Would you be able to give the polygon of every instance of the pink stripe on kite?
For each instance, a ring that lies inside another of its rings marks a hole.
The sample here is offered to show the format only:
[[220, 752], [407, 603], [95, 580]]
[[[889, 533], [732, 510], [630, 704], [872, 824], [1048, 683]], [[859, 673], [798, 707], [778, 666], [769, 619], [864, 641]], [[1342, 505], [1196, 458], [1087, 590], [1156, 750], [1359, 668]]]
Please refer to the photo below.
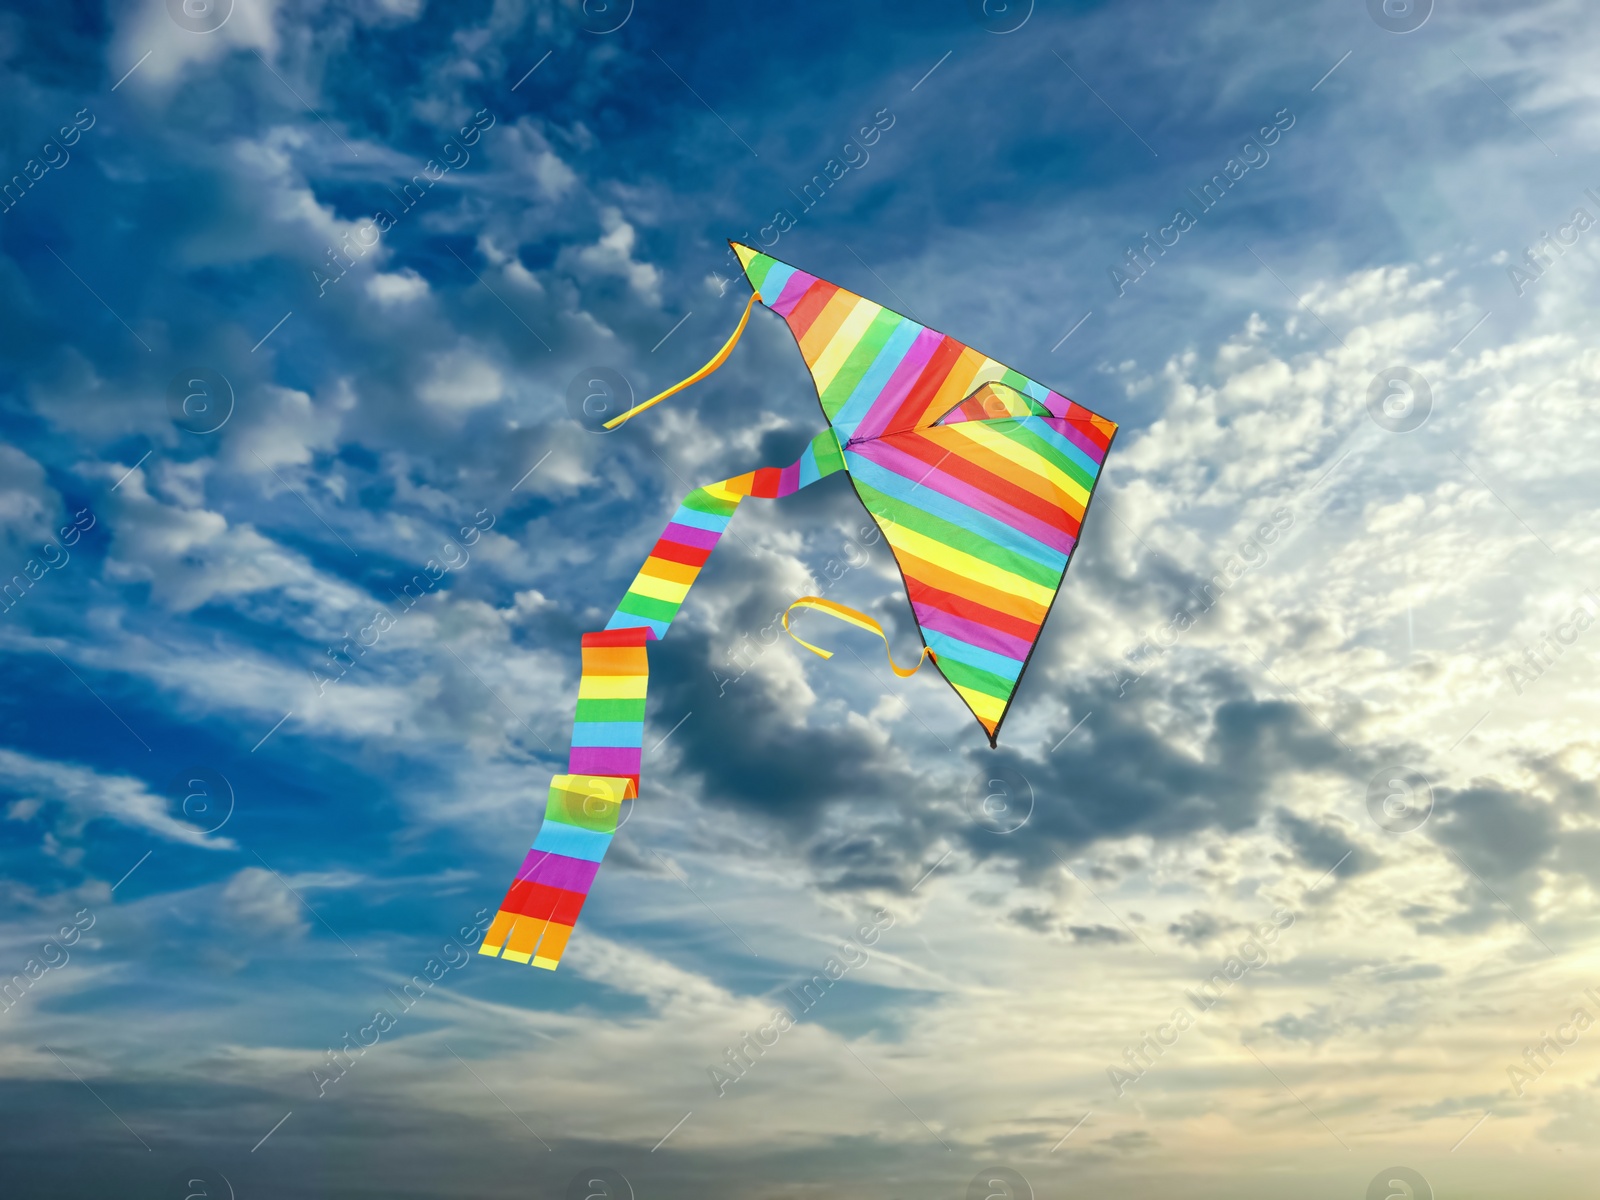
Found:
[[879, 437], [895, 416], [936, 349], [946, 336], [932, 329], [923, 329], [915, 338], [884, 388], [867, 413], [857, 425], [851, 440]]
[[1073, 536], [1007, 504], [993, 496], [936, 468], [930, 471], [927, 464], [892, 445], [884, 438], [854, 445], [845, 452], [847, 467], [851, 455], [859, 455], [910, 481], [920, 481], [920, 485], [994, 518], [1029, 537], [1064, 554], [1070, 554], [1075, 544]]
[[1049, 390], [1043, 402], [1045, 406], [1049, 411], [1052, 417], [1063, 419], [1073, 403], [1070, 399], [1053, 390]]
[[971, 620], [953, 615], [931, 606], [913, 601], [913, 609], [919, 623], [925, 628], [944, 633], [960, 641], [1021, 662], [1026, 660], [1030, 644], [1021, 639]]
[[585, 894], [589, 891], [600, 864], [572, 858], [563, 855], [550, 853], [545, 855], [542, 860], [531, 864], [525, 861], [523, 868], [518, 873], [518, 880], [531, 880], [544, 885]]
[[708, 550], [716, 546], [721, 534], [717, 532], [679, 524], [672, 522], [667, 525], [662, 535], [661, 540]]
[[569, 773], [576, 775], [592, 775], [612, 777], [631, 777], [638, 780], [642, 751], [637, 747], [588, 747], [572, 746], [569, 757]]
[[817, 281], [815, 277], [796, 269], [786, 282], [778, 298], [767, 305], [774, 311], [787, 318], [804, 293]]
[[777, 494], [779, 498], [786, 497], [799, 489], [799, 484], [801, 463], [798, 461], [781, 469]]
[[1105, 450], [1096, 444], [1081, 428], [1079, 422], [1053, 418], [1042, 418], [1045, 424], [1069, 440], [1097, 464], [1104, 465]]

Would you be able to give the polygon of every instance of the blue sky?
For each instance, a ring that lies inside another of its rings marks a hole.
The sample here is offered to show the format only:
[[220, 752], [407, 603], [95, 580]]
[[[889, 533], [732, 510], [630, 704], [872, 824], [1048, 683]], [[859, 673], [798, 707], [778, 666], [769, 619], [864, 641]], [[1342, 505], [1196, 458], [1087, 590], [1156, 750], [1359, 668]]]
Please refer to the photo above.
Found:
[[[1576, 1], [1440, 4], [1409, 32], [1365, 1], [804, 5], [237, 0], [211, 3], [10, 6], [0, 23], [0, 582], [0, 932], [2, 1168], [19, 1195], [478, 1196], [604, 1194], [946, 1197], [1089, 1188], [1136, 1196], [1356, 1196], [1401, 1177], [1415, 1194], [1582, 1196], [1600, 1121], [1596, 944], [1595, 454], [1596, 14]], [[741, 513], [653, 662], [642, 794], [612, 848], [559, 972], [529, 971], [461, 952], [522, 857], [569, 742], [581, 632], [601, 627], [685, 490], [797, 455], [822, 420], [789, 331], [763, 310], [718, 375], [612, 434], [594, 431], [572, 389], [604, 369], [638, 400], [690, 373], [720, 345], [745, 303], [727, 238], [745, 240], [972, 344], [1122, 424], [1080, 549], [996, 752], [939, 679], [894, 680], [847, 631], [827, 664], [760, 633], [833, 562], [851, 563], [829, 594], [880, 619], [899, 658], [917, 641], [896, 569], [843, 478]], [[892, 922], [823, 1000], [720, 1095], [710, 1071], [875, 913]], [[336, 681], [329, 662], [433, 558], [452, 568]], [[329, 1052], [364, 1029], [379, 1039], [329, 1083]], [[1000, 779], [1015, 819], [984, 810]]]

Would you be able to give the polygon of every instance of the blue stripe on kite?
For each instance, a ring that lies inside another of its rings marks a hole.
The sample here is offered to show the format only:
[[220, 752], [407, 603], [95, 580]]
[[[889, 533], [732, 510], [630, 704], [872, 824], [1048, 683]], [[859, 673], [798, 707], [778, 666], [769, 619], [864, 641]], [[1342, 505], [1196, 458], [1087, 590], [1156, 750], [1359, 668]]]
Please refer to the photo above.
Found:
[[924, 327], [914, 321], [902, 316], [899, 324], [891, 333], [868, 369], [834, 417], [832, 423], [835, 430], [845, 439], [854, 433], [855, 427], [865, 418]]
[[1070, 440], [1045, 422], [1051, 418], [1030, 417], [1020, 419], [1022, 426], [1086, 471], [1094, 480], [1102, 467]]
[[1015, 683], [1021, 672], [1022, 662], [967, 643], [951, 635], [924, 626], [922, 630], [926, 644], [938, 657], [951, 659], [990, 672]]
[[595, 863], [601, 862], [613, 836], [556, 820], [548, 819], [541, 825], [533, 845], [533, 849]]
[[1068, 556], [995, 518], [940, 493], [925, 482], [920, 484], [885, 468], [853, 451], [847, 451], [847, 467], [856, 478], [889, 496], [976, 533], [993, 543], [1054, 571], [1063, 571]]
[[800, 469], [798, 475], [797, 487], [802, 488], [814, 482], [822, 477], [817, 461], [814, 447], [808, 446], [800, 460]]
[[679, 508], [672, 518], [673, 523], [700, 529], [719, 534], [725, 531], [731, 519], [732, 514], [722, 515], [703, 512], [684, 505]]
[[605, 626], [606, 630], [642, 628], [652, 629], [657, 641], [663, 639], [669, 627], [669, 622], [625, 612], [619, 609], [613, 615]]
[[763, 281], [759, 290], [763, 303], [771, 307], [780, 297], [784, 287], [795, 272], [795, 268], [775, 260]]
[[580, 722], [575, 722], [572, 738], [572, 746], [595, 747], [642, 747], [643, 722]]

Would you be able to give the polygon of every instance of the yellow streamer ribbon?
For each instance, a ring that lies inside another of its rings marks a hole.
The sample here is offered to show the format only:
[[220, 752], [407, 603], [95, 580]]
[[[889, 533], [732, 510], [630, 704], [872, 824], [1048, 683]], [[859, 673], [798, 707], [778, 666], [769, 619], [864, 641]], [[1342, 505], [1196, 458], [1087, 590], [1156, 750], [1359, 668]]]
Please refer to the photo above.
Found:
[[803, 608], [822, 612], [877, 635], [883, 640], [891, 669], [901, 678], [907, 678], [915, 674], [926, 659], [936, 659], [936, 654], [925, 646], [916, 666], [903, 669], [894, 662], [886, 633], [877, 621], [855, 609], [815, 596], [797, 598], [783, 614], [783, 627], [796, 642], [825, 659], [831, 659], [833, 653], [805, 641], [789, 628], [789, 613], [796, 608]]
[[753, 305], [761, 298], [758, 292], [753, 292], [735, 330], [715, 356], [695, 373], [649, 399], [634, 406], [622, 414], [604, 423], [605, 430], [614, 429], [650, 407], [709, 376], [724, 363], [744, 331]]

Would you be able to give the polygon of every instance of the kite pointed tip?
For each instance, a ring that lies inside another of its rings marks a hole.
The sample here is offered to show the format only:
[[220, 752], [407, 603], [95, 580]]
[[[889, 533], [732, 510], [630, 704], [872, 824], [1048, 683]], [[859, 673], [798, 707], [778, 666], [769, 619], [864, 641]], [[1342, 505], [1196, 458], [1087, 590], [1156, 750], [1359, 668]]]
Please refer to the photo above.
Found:
[[730, 239], [728, 243], [738, 258], [743, 268], [748, 268], [750, 262], [760, 252], [756, 249]]

